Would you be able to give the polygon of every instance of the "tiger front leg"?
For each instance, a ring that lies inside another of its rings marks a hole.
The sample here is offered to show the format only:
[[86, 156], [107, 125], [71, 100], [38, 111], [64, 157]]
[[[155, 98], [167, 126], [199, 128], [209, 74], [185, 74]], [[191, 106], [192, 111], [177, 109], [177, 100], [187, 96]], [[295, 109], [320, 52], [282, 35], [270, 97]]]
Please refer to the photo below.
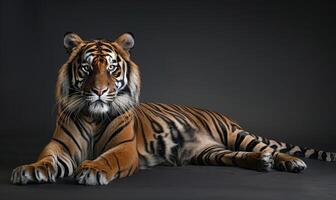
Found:
[[58, 143], [52, 140], [45, 148], [40, 155], [37, 162], [30, 164], [20, 166], [14, 169], [11, 176], [11, 183], [14, 184], [42, 183], [49, 183], [56, 182], [56, 178], [60, 177], [69, 176], [73, 173], [75, 165], [74, 161], [71, 158]]
[[80, 137], [80, 133], [71, 119], [65, 124], [61, 119], [57, 124], [53, 137], [47, 146], [43, 150], [40, 154], [36, 162], [31, 164], [23, 165], [18, 167], [13, 170], [11, 178], [11, 183], [16, 184], [39, 183], [55, 182], [57, 178], [61, 178], [67, 176], [71, 176], [80, 161], [85, 159], [87, 152], [86, 150], [88, 145], [84, 138]]
[[75, 179], [79, 184], [92, 185], [105, 185], [114, 179], [129, 176], [133, 174], [137, 171], [139, 163], [138, 161], [138, 157], [135, 145], [132, 141], [131, 143], [122, 144], [110, 149], [104, 153], [94, 160], [86, 160], [80, 165], [76, 171]]

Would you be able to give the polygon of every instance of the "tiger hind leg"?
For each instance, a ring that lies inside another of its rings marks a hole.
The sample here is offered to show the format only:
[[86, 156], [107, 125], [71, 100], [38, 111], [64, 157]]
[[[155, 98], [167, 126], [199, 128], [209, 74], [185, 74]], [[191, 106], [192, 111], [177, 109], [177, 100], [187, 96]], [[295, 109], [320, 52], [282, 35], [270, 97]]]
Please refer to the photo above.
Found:
[[245, 131], [239, 130], [232, 133], [231, 140], [228, 140], [228, 144], [229, 148], [242, 151], [268, 153], [272, 155], [274, 159], [274, 163], [273, 168], [280, 171], [292, 172], [297, 173], [302, 171], [307, 167], [304, 161], [299, 158], [289, 155], [285, 153], [282, 153], [271, 147], [267, 144], [257, 139], [252, 135]]
[[196, 155], [191, 159], [191, 164], [202, 165], [209, 165], [232, 166], [236, 166], [244, 168], [251, 169], [259, 171], [270, 171], [273, 165], [273, 158], [271, 153], [265, 152], [255, 152], [233, 151], [229, 150], [222, 146], [218, 145], [212, 145], [203, 149]]

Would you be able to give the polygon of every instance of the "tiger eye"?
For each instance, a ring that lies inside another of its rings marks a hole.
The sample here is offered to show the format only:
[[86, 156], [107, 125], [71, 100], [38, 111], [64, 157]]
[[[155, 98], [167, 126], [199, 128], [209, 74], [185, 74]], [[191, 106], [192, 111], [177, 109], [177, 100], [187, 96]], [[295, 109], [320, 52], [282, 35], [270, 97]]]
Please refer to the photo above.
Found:
[[83, 71], [89, 73], [90, 69], [91, 68], [87, 65], [82, 65], [81, 68]]
[[114, 68], [114, 66], [112, 65], [108, 66], [107, 69], [108, 71], [112, 71]]

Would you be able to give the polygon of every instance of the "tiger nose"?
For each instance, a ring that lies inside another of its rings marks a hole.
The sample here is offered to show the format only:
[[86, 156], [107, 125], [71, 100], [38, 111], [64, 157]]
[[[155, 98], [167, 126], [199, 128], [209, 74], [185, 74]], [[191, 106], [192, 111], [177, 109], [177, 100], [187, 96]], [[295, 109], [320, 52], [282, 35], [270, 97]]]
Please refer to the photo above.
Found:
[[107, 92], [108, 92], [108, 88], [106, 87], [104, 88], [92, 88], [92, 92], [99, 96], [101, 96]]

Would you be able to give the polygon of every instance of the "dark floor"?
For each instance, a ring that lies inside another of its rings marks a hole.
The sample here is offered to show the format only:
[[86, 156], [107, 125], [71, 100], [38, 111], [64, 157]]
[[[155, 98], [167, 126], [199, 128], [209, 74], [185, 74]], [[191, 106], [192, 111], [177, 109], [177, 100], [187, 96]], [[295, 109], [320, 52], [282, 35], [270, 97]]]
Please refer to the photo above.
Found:
[[22, 186], [10, 185], [9, 180], [10, 170], [5, 168], [0, 169], [0, 199], [74, 199], [160, 199], [226, 199], [230, 200], [235, 199], [297, 199], [336, 199], [336, 163], [328, 163], [317, 161], [307, 160], [308, 169], [300, 174], [286, 173], [274, 171], [268, 173], [264, 173], [230, 167], [196, 166], [174, 167], [158, 167], [151, 169], [141, 171], [134, 176], [114, 181], [107, 186], [83, 186], [77, 185], [70, 179], [61, 181], [56, 184], [32, 185]]

